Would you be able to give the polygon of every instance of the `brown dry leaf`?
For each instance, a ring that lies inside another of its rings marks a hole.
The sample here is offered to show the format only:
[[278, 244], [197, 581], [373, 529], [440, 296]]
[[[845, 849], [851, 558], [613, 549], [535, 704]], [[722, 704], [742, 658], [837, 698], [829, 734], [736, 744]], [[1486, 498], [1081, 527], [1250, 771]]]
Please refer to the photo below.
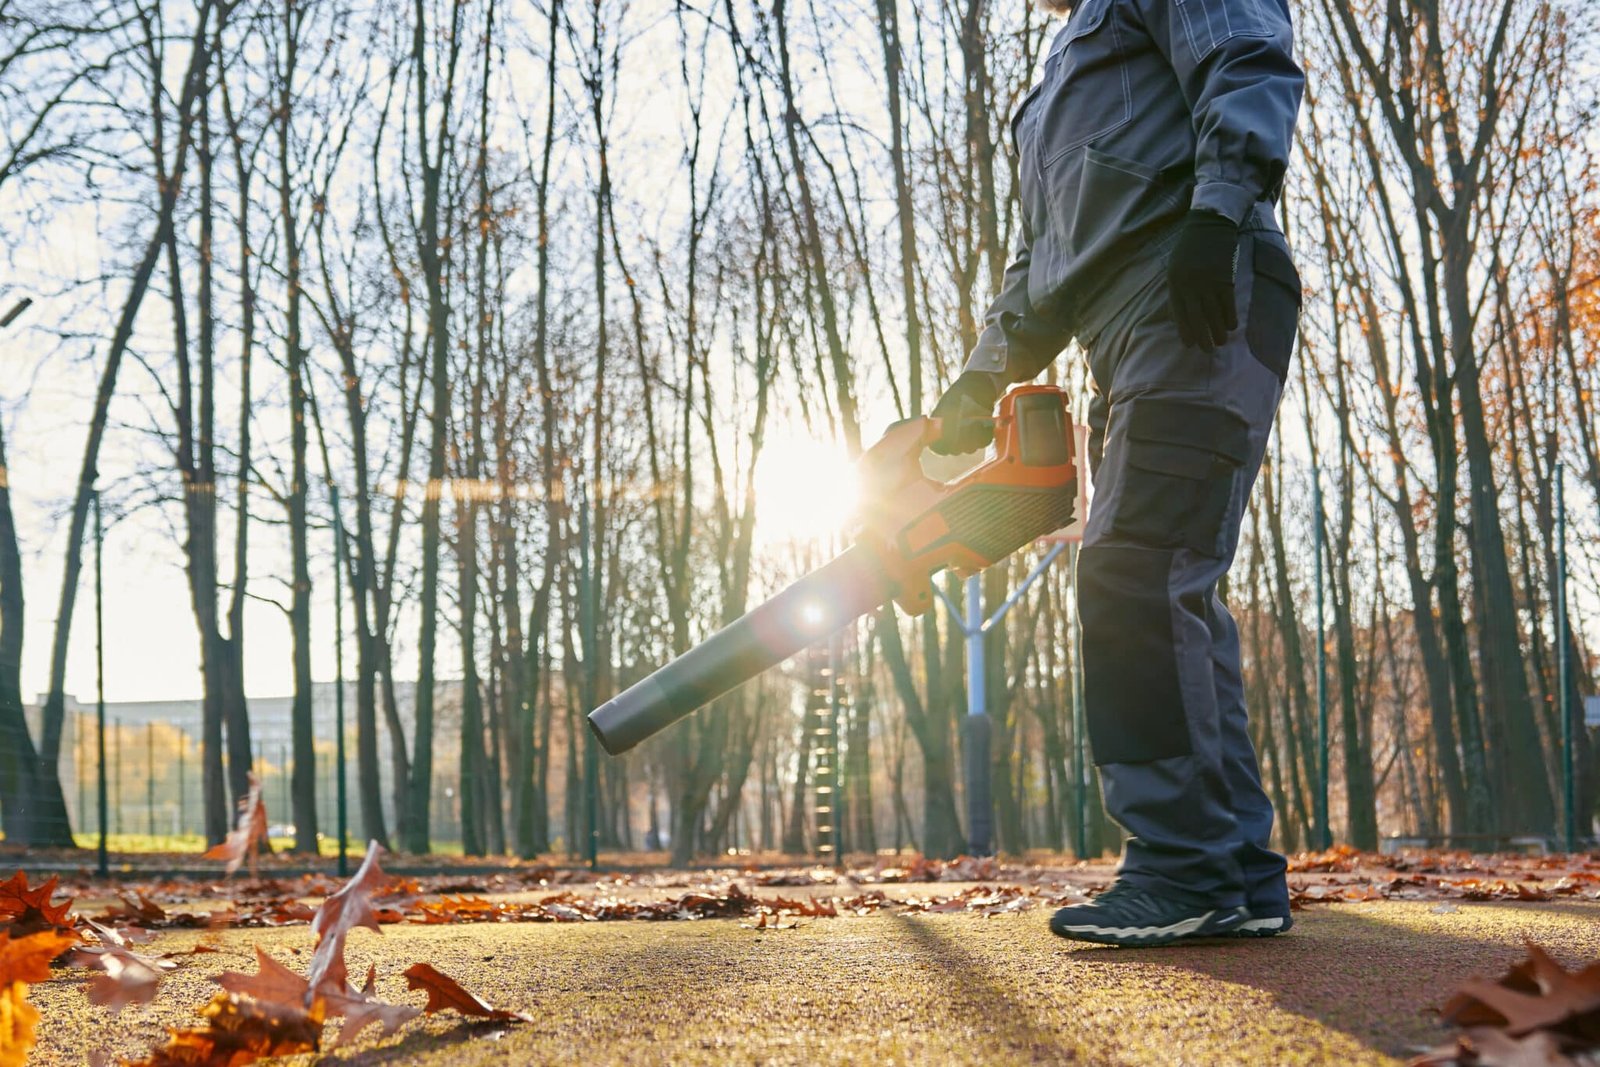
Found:
[[27, 1000], [29, 985], [47, 979], [51, 962], [74, 945], [77, 940], [74, 934], [48, 929], [14, 940], [6, 930], [0, 930], [0, 1067], [22, 1067], [34, 1042], [34, 1030], [39, 1018], [38, 1011]]
[[1517, 1038], [1494, 1028], [1473, 1028], [1451, 1043], [1409, 1060], [1408, 1067], [1582, 1067], [1582, 1062], [1563, 1053], [1560, 1040], [1543, 1031]]
[[145, 1059], [126, 1067], [240, 1067], [264, 1058], [317, 1051], [323, 1019], [318, 1008], [309, 1012], [299, 1005], [263, 1002], [221, 991], [197, 1012], [207, 1021], [204, 1027], [184, 1030], [169, 1029], [169, 1040]]
[[319, 939], [309, 972], [311, 995], [344, 994], [348, 983], [344, 957], [345, 941], [350, 930], [363, 927], [382, 933], [373, 909], [371, 898], [385, 886], [387, 877], [378, 865], [382, 849], [375, 841], [370, 841], [362, 864], [348, 882], [325, 900], [312, 921], [312, 929]]
[[52, 929], [70, 931], [72, 924], [70, 913], [73, 901], [70, 897], [57, 904], [50, 902], [58, 884], [58, 878], [53, 876], [43, 883], [30, 889], [25, 872], [19, 870], [8, 880], [0, 884], [0, 929], [17, 938], [44, 930]]
[[230, 875], [236, 872], [248, 857], [252, 878], [256, 872], [257, 855], [261, 844], [267, 840], [268, 821], [260, 779], [253, 771], [249, 773], [249, 790], [240, 803], [240, 810], [236, 828], [228, 834], [223, 842], [206, 851], [201, 858], [226, 861], [225, 872]]
[[230, 993], [249, 995], [261, 1002], [284, 1005], [296, 1005], [305, 1010], [309, 985], [307, 979], [288, 969], [257, 946], [258, 974], [250, 975], [239, 972], [224, 972], [213, 979]]
[[129, 951], [124, 947], [107, 944], [91, 953], [103, 973], [89, 982], [88, 995], [92, 1003], [107, 1007], [115, 1014], [128, 1004], [145, 1004], [153, 1000], [163, 973], [175, 969], [177, 965], [169, 960], [140, 956]]
[[326, 994], [324, 999], [330, 1016], [344, 1016], [346, 1020], [335, 1042], [335, 1047], [342, 1047], [352, 1042], [366, 1027], [375, 1023], [381, 1026], [381, 1036], [389, 1036], [407, 1021], [422, 1013], [411, 1005], [392, 1004], [377, 1000], [375, 994], [375, 967], [370, 967], [364, 988], [359, 991], [349, 988], [344, 992]]
[[1464, 1026], [1483, 1024], [1502, 1027], [1510, 1034], [1519, 1036], [1538, 1030], [1551, 1029], [1600, 1012], [1600, 962], [1577, 972], [1568, 972], [1537, 946], [1529, 943], [1527, 961], [1514, 967], [1498, 981], [1475, 980], [1464, 984], [1442, 1011], [1446, 1020]]
[[453, 979], [426, 963], [418, 962], [404, 972], [410, 990], [425, 990], [429, 999], [423, 1013], [432, 1014], [442, 1010], [453, 1010], [465, 1016], [501, 1021], [533, 1021], [529, 1015], [494, 1008], [475, 995], [467, 991]]

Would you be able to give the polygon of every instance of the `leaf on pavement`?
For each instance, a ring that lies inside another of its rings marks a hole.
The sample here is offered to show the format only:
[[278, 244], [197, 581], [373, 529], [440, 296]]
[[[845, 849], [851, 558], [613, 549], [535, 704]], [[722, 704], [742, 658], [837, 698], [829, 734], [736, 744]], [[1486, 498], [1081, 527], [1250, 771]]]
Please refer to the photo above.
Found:
[[223, 991], [197, 1012], [207, 1021], [204, 1026], [186, 1030], [170, 1029], [168, 1043], [152, 1051], [149, 1057], [127, 1067], [241, 1067], [262, 1058], [316, 1052], [323, 1020], [319, 1012], [308, 1012], [300, 1005], [265, 1002]]
[[58, 878], [54, 876], [30, 889], [25, 872], [18, 870], [11, 878], [0, 884], [0, 930], [18, 938], [44, 930], [54, 929], [68, 932], [73, 924], [69, 914], [74, 900], [70, 897], [57, 904], [50, 902], [58, 884]]
[[375, 998], [375, 967], [370, 967], [365, 986], [360, 992], [349, 987], [345, 992], [324, 994], [329, 1016], [344, 1016], [346, 1020], [335, 1042], [335, 1047], [342, 1047], [350, 1043], [367, 1027], [375, 1023], [381, 1025], [381, 1036], [388, 1036], [406, 1022], [420, 1014], [420, 1010], [410, 1005], [386, 1003]]
[[201, 858], [226, 861], [225, 872], [231, 876], [248, 859], [252, 876], [256, 874], [256, 862], [259, 848], [267, 839], [268, 822], [260, 778], [253, 772], [249, 772], [249, 791], [241, 801], [236, 828], [227, 835], [223, 842], [206, 851]]
[[14, 940], [6, 930], [0, 930], [0, 1067], [21, 1067], [34, 1041], [34, 1030], [39, 1018], [38, 1010], [26, 1001], [29, 985], [47, 979], [51, 962], [74, 945], [77, 939], [73, 934], [48, 929]]
[[1569, 1067], [1594, 1062], [1594, 1053], [1600, 1050], [1600, 962], [1574, 972], [1566, 970], [1537, 945], [1528, 944], [1528, 956], [1495, 981], [1476, 979], [1463, 984], [1442, 1009], [1444, 1020], [1465, 1029], [1455, 1040], [1411, 1061], [1414, 1067]]
[[303, 1011], [307, 1009], [308, 980], [279, 963], [257, 946], [258, 974], [250, 975], [239, 972], [225, 972], [213, 979], [230, 993], [245, 994], [263, 1003], [286, 1006], [296, 1006]]
[[453, 1010], [465, 1016], [501, 1021], [533, 1021], [529, 1015], [494, 1008], [462, 987], [453, 979], [426, 963], [418, 962], [404, 972], [410, 990], [425, 990], [429, 999], [423, 1013], [432, 1014], [442, 1010]]

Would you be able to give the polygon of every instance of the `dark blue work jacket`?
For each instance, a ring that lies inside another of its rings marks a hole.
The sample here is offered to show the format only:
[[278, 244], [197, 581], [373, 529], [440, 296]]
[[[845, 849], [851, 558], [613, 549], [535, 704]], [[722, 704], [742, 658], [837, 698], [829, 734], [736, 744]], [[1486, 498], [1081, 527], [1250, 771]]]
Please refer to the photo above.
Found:
[[1089, 341], [1110, 316], [1161, 273], [1179, 225], [1191, 207], [1214, 211], [1249, 229], [1278, 229], [1272, 210], [1283, 181], [1305, 78], [1295, 60], [1287, 0], [1081, 0], [1053, 42], [1041, 82], [1029, 91], [1010, 123], [1019, 158], [1022, 209], [1019, 247], [966, 366], [1009, 382], [1033, 378], [1075, 337]]

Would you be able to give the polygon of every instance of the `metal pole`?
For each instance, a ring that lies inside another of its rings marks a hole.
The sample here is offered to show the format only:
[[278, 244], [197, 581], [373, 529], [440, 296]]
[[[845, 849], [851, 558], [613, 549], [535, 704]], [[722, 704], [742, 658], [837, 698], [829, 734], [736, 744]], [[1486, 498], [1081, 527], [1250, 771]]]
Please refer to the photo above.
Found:
[[330, 494], [334, 520], [335, 554], [334, 596], [335, 602], [335, 660], [336, 664], [335, 697], [336, 737], [335, 762], [337, 810], [338, 860], [337, 869], [340, 877], [348, 876], [347, 803], [343, 641], [342, 600], [344, 557], [344, 536], [337, 488], [330, 483]]
[[177, 751], [178, 800], [177, 806], [176, 833], [181, 836], [184, 832], [186, 808], [186, 758], [185, 751], [187, 738], [185, 733], [180, 726], [178, 730]]
[[969, 855], [984, 856], [992, 854], [992, 797], [990, 760], [991, 744], [991, 724], [987, 714], [985, 638], [983, 623], [981, 578], [975, 574], [966, 579], [964, 632], [966, 637], [968, 714], [964, 723]]
[[[596, 616], [598, 609], [594, 577], [591, 570], [591, 561], [588, 501], [586, 497], [580, 504], [580, 608], [586, 672], [598, 679], [598, 665], [593, 659], [597, 654]], [[599, 766], [596, 740], [590, 731], [584, 731], [586, 849], [590, 869], [597, 869], [599, 836], [598, 817], [599, 802], [598, 789]]]
[[147, 834], [153, 839], [155, 835], [155, 783], [154, 748], [155, 722], [153, 720], [147, 724], [147, 798]]
[[95, 604], [97, 767], [97, 797], [99, 837], [97, 851], [97, 872], [100, 878], [108, 878], [108, 798], [103, 640], [103, 591], [102, 574], [103, 526], [99, 491], [95, 490], [92, 495], [95, 545], [94, 578]]
[[113, 723], [113, 732], [115, 744], [113, 760], [114, 826], [118, 834], [123, 833], [123, 796], [121, 788], [122, 782], [122, 760], [124, 744], [124, 734], [120, 718], [114, 718]]
[[1564, 498], [1564, 464], [1557, 463], [1554, 470], [1557, 537], [1557, 574], [1558, 706], [1561, 723], [1563, 802], [1563, 836], [1564, 850], [1569, 853], [1576, 851], [1577, 833], [1573, 710], [1571, 703], [1570, 664], [1569, 647], [1570, 643], [1566, 541], [1566, 514]]
[[1328, 709], [1326, 677], [1326, 649], [1324, 612], [1323, 513], [1319, 468], [1313, 466], [1314, 545], [1316, 600], [1316, 687], [1318, 711], [1317, 735], [1318, 753], [1318, 787], [1316, 795], [1316, 830], [1320, 848], [1330, 848], [1332, 844], [1329, 807], [1329, 764]]
[[1072, 660], [1071, 669], [1071, 691], [1073, 735], [1073, 774], [1076, 816], [1076, 854], [1079, 859], [1089, 859], [1088, 834], [1088, 787], [1086, 741], [1086, 717], [1083, 696], [1083, 679], [1081, 657], [1081, 629], [1077, 619], [1076, 598], [1079, 545], [1073, 544], [1069, 558], [1074, 596], [1074, 610], [1068, 617]]

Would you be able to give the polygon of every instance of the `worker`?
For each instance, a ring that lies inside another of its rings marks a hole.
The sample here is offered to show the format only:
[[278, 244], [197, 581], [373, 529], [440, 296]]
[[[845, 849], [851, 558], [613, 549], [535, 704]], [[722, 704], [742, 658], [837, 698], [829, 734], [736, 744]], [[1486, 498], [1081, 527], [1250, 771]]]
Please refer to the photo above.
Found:
[[1301, 284], [1275, 216], [1302, 94], [1287, 0], [1038, 0], [1066, 18], [1044, 62], [1043, 75], [1010, 120], [1019, 163], [1020, 241], [964, 369], [933, 409], [945, 421], [938, 452], [964, 453], [988, 444], [993, 428], [971, 413], [990, 411], [1007, 385], [1036, 377], [1074, 338], [1086, 354], [1091, 388], [1088, 447], [1094, 489], [1077, 570], [1087, 725], [1107, 811], [1128, 834], [1115, 883], [1091, 902], [1060, 909], [1050, 927], [1065, 938], [1117, 945], [1155, 945], [1196, 937], [1275, 935], [1291, 928], [1284, 858], [1270, 847], [1273, 817], [1247, 727], [1238, 629], [1217, 591], [1236, 553], [1241, 523], [1281, 397], [1297, 329]]

